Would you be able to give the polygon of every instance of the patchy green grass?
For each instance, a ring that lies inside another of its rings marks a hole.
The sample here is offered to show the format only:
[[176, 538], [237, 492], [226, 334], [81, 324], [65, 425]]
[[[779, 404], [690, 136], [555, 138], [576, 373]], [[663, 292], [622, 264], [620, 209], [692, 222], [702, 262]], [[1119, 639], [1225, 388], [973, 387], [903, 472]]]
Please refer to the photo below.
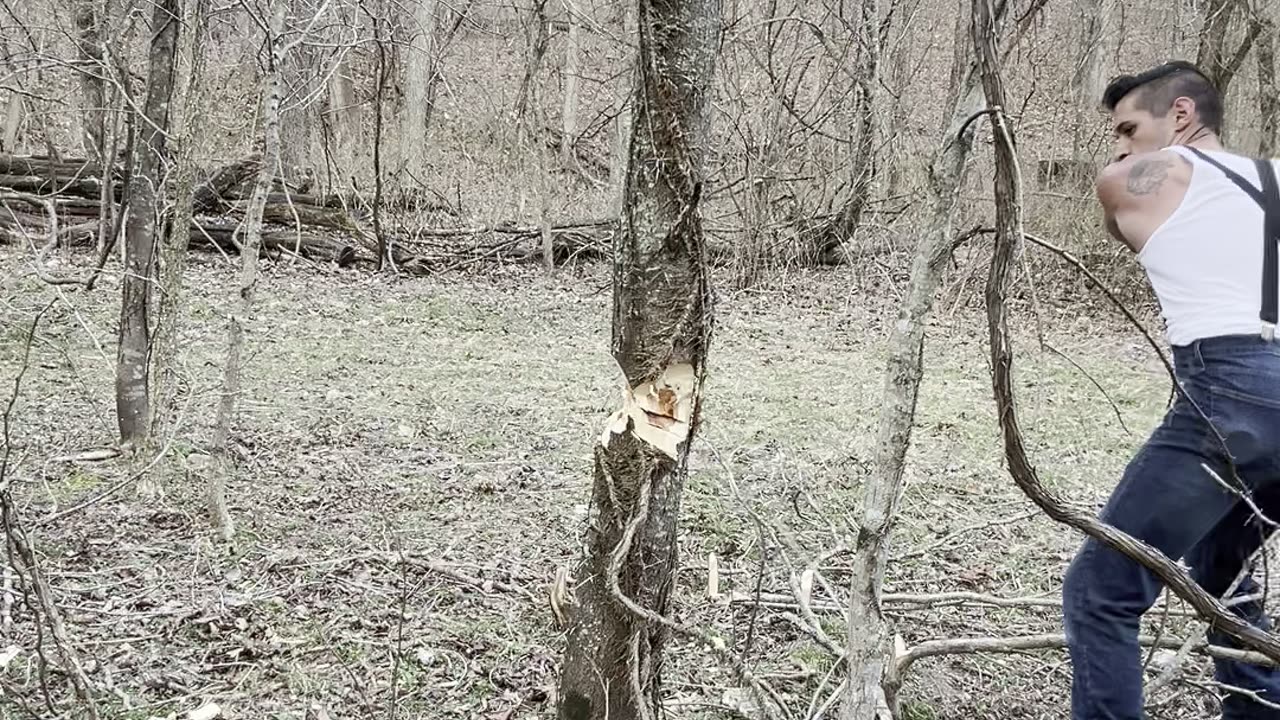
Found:
[[[495, 270], [482, 275], [397, 279], [267, 262], [249, 338], [248, 374], [232, 440], [238, 469], [229, 491], [240, 532], [229, 548], [212, 544], [203, 514], [200, 477], [170, 476], [167, 498], [152, 506], [121, 493], [36, 533], [58, 598], [100, 684], [110, 678], [129, 705], [159, 716], [215, 700], [233, 717], [312, 718], [318, 706], [337, 718], [387, 713], [398, 653], [397, 695], [403, 718], [550, 717], [562, 638], [544, 598], [556, 568], [577, 559], [590, 487], [591, 444], [618, 401], [617, 370], [609, 356], [607, 269]], [[872, 458], [891, 305], [834, 271], [783, 278], [763, 289], [722, 293], [711, 355], [705, 426], [693, 453], [682, 513], [682, 562], [674, 613], [743, 649], [796, 708], [833, 687], [821, 682], [833, 659], [772, 608], [705, 597], [707, 553], [718, 554], [724, 593], [788, 593], [791, 575], [848, 533]], [[1054, 594], [1079, 537], [1036, 514], [1007, 477], [991, 402], [984, 315], [964, 307], [931, 325], [916, 429], [887, 582], [893, 592], [973, 591], [1004, 595]], [[1018, 383], [1029, 446], [1047, 484], [1080, 506], [1097, 507], [1164, 408], [1169, 383], [1136, 336], [1101, 311], [1045, 308], [1039, 324], [1020, 306]], [[113, 443], [112, 334], [119, 295], [108, 286], [88, 296], [68, 291], [45, 320], [13, 419], [16, 483], [28, 518], [40, 518], [124, 477], [121, 466], [50, 463], [55, 455]], [[1065, 718], [1069, 674], [1064, 653], [934, 658], [916, 664], [904, 690], [911, 718]], [[208, 439], [221, 373], [233, 270], [215, 259], [199, 258], [191, 270], [188, 321], [182, 332], [183, 443], [199, 449]], [[894, 628], [908, 643], [948, 636], [1058, 632], [1057, 612], [960, 606], [893, 612]], [[675, 641], [666, 675], [675, 717], [716, 718], [732, 679], [702, 648]], [[25, 324], [52, 297], [5, 248], [0, 373], [14, 377]], [[2, 677], [33, 699], [29, 626], [19, 622], [17, 640], [27, 650]], [[847, 555], [822, 566], [837, 592], [847, 581]], [[836, 614], [823, 621], [838, 642], [845, 636]]]

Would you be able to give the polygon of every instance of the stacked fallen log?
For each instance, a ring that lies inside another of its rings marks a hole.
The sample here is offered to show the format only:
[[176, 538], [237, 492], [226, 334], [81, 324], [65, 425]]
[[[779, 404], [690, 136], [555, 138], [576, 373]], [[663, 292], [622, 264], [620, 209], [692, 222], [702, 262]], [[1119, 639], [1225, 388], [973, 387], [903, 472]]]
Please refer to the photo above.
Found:
[[[101, 219], [119, 217], [125, 172], [119, 165], [107, 168], [82, 160], [0, 155], [0, 241], [44, 244], [51, 239], [67, 247], [92, 245], [114, 231], [100, 232]], [[297, 193], [279, 183], [267, 197], [262, 253], [273, 256], [294, 255], [343, 267], [374, 263], [378, 244], [366, 222], [372, 200], [357, 193], [329, 194]], [[492, 226], [456, 227], [424, 227], [388, 233], [386, 240], [392, 266], [402, 271], [419, 273], [462, 268], [481, 262], [522, 262], [542, 259], [542, 227], [534, 225], [505, 224]], [[256, 155], [199, 172], [193, 198], [195, 217], [191, 227], [191, 247], [230, 254], [239, 252], [239, 233], [248, 199], [248, 188], [261, 163]], [[555, 225], [550, 229], [556, 263], [606, 256], [615, 222], [606, 220]], [[418, 209], [440, 209], [439, 203], [422, 201]], [[446, 216], [457, 215], [451, 208], [443, 211]], [[105, 214], [103, 202], [112, 203]]]

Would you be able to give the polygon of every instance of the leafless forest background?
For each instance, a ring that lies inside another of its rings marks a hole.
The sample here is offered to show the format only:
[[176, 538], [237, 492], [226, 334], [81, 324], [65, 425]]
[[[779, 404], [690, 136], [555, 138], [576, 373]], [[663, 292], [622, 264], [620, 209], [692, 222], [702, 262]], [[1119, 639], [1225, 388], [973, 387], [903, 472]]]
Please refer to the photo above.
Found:
[[[519, 0], [0, 0], [0, 409], [5, 410], [0, 495], [7, 547], [0, 598], [0, 718], [446, 718], [617, 718], [1067, 718], [1068, 671], [1056, 594], [1081, 534], [1050, 521], [1012, 481], [991, 386], [1001, 357], [987, 337], [1009, 292], [1022, 428], [1049, 490], [1092, 513], [1166, 406], [1170, 382], [1147, 337], [1160, 333], [1153, 300], [1131, 255], [1105, 236], [1091, 188], [1112, 139], [1098, 100], [1109, 77], [1173, 59], [1198, 60], [1227, 91], [1226, 143], [1246, 153], [1274, 154], [1280, 133], [1275, 54], [1280, 7], [1262, 0], [884, 0], [793, 2], [774, 0]], [[1171, 593], [1143, 624], [1151, 717], [1213, 717], [1219, 701], [1196, 613]], [[627, 415], [689, 440], [667, 453], [655, 432], [627, 434]], [[1028, 241], [1007, 257], [1010, 185]], [[1016, 155], [1005, 153], [1001, 122], [1016, 136]]]

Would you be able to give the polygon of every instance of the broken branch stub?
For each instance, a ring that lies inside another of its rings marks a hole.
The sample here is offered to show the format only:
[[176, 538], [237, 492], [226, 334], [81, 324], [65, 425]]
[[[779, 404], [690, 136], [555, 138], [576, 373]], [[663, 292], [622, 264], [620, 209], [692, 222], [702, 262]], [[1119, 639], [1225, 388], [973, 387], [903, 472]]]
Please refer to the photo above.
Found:
[[660, 451], [673, 460], [679, 460], [679, 446], [688, 439], [697, 385], [694, 369], [690, 363], [675, 363], [667, 367], [654, 380], [630, 387], [624, 376], [622, 383], [622, 407], [611, 415], [600, 438], [601, 445], [608, 449], [612, 437], [630, 431], [632, 435]]

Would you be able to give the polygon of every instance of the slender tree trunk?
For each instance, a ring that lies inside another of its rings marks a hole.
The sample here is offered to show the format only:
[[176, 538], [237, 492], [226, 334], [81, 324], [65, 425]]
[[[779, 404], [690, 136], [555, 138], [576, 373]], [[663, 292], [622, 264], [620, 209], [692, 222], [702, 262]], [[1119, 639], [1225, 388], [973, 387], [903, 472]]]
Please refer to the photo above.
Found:
[[677, 521], [690, 441], [697, 430], [711, 319], [703, 229], [697, 207], [705, 174], [704, 163], [710, 141], [711, 91], [721, 23], [718, 0], [639, 0], [640, 62], [624, 221], [615, 241], [614, 275], [613, 352], [633, 397], [611, 421], [595, 452], [595, 479], [587, 555], [579, 571], [561, 676], [559, 717], [563, 720], [630, 719], [654, 717], [659, 703], [665, 628], [652, 620], [667, 613], [677, 565]]
[[[1072, 88], [1076, 107], [1082, 109], [1097, 107], [1100, 103], [1105, 84], [1107, 55], [1104, 45], [1108, 24], [1110, 7], [1109, 0], [1081, 0], [1080, 4], [1082, 27], [1082, 34], [1080, 52], [1072, 79]], [[1073, 129], [1072, 159], [1078, 162], [1083, 161], [1085, 134], [1088, 124], [1078, 120]]]
[[383, 158], [385, 130], [385, 117], [386, 105], [384, 101], [386, 88], [389, 80], [389, 71], [387, 41], [383, 34], [384, 17], [373, 18], [375, 25], [374, 33], [376, 50], [376, 80], [374, 116], [373, 159], [374, 182], [373, 225], [377, 246], [377, 256], [374, 268], [380, 272], [388, 258], [388, 243], [382, 227], [382, 212], [384, 187]]
[[565, 167], [572, 167], [573, 149], [577, 133], [577, 117], [580, 44], [580, 31], [575, 0], [563, 0], [568, 24], [566, 55], [565, 63], [562, 71], [563, 79], [562, 132], [560, 148], [561, 160]]
[[1277, 34], [1277, 26], [1275, 20], [1267, 20], [1262, 32], [1257, 41], [1256, 55], [1259, 84], [1259, 100], [1260, 122], [1259, 154], [1264, 157], [1274, 157], [1277, 153], [1280, 140], [1280, 88], [1277, 84], [1276, 77], [1275, 46]]
[[[186, 0], [182, 25], [183, 29], [178, 58], [184, 71], [179, 76], [180, 87], [175, 91], [173, 126], [176, 149], [175, 176], [172, 186], [173, 213], [157, 255], [158, 281], [156, 285], [159, 294], [154, 321], [153, 358], [151, 367], [152, 389], [152, 419], [148, 442], [153, 454], [176, 431], [178, 378], [176, 368], [179, 347], [177, 340], [183, 317], [183, 285], [193, 212], [193, 191], [197, 163], [196, 152], [203, 145], [205, 123], [199, 109], [202, 93], [209, 0]], [[153, 487], [147, 488], [149, 494], [158, 493], [160, 480], [154, 472], [147, 476]]]
[[209, 487], [209, 500], [211, 519], [223, 540], [230, 540], [234, 533], [232, 520], [226, 504], [225, 480], [231, 473], [231, 463], [228, 451], [230, 432], [242, 382], [243, 365], [242, 356], [245, 340], [245, 327], [252, 318], [254, 295], [258, 279], [258, 260], [262, 237], [263, 215], [268, 195], [279, 164], [281, 147], [280, 106], [283, 91], [281, 74], [285, 7], [276, 3], [271, 16], [268, 41], [268, 66], [263, 79], [261, 106], [262, 128], [264, 139], [262, 162], [245, 217], [239, 288], [228, 328], [228, 351], [224, 369], [224, 381], [216, 418], [212, 444], [215, 463]]
[[360, 109], [357, 105], [354, 81], [349, 57], [343, 59], [330, 79], [328, 121], [332, 131], [331, 147], [335, 154], [333, 160], [338, 177], [327, 192], [344, 192], [350, 189], [357, 155], [356, 149], [360, 139]]
[[426, 154], [428, 130], [434, 102], [437, 74], [436, 20], [437, 0], [417, 0], [413, 7], [413, 32], [406, 52], [407, 58], [404, 81], [406, 89], [403, 122], [400, 134], [400, 142], [404, 147], [405, 170], [418, 182], [424, 182], [426, 175]]
[[[1238, 74], [1254, 42], [1262, 32], [1264, 25], [1263, 21], [1257, 18], [1244, 17], [1245, 29], [1240, 45], [1233, 49], [1226, 45], [1233, 19], [1244, 14], [1239, 11], [1248, 9], [1245, 4], [1236, 0], [1210, 0], [1205, 6], [1204, 22], [1198, 50], [1197, 64], [1204, 69], [1219, 91], [1225, 104], [1228, 100], [1231, 83]], [[1229, 128], [1224, 126], [1220, 134], [1225, 141], [1229, 134]]]
[[[899, 717], [892, 687], [886, 698], [882, 685], [891, 648], [880, 601], [891, 532], [902, 490], [905, 459], [910, 443], [923, 367], [924, 335], [937, 290], [953, 248], [952, 221], [973, 146], [974, 124], [961, 128], [985, 104], [974, 63], [967, 60], [942, 142], [930, 166], [928, 225], [916, 249], [908, 288], [890, 339], [874, 464], [863, 488], [863, 501], [852, 570], [847, 659], [850, 677], [842, 718], [846, 720], [874, 720], [883, 701]], [[969, 34], [962, 25], [955, 42], [968, 44]]]
[[104, 79], [105, 70], [103, 41], [105, 20], [99, 0], [77, 0], [73, 13], [78, 33], [78, 79], [81, 91], [83, 140], [86, 157], [104, 163], [106, 131]]
[[[281, 181], [301, 192], [311, 192], [310, 183], [313, 179], [316, 166], [315, 153], [318, 138], [317, 121], [319, 114], [314, 103], [298, 104], [302, 99], [312, 96], [315, 67], [320, 64], [319, 53], [305, 44], [298, 44], [283, 59], [283, 65], [276, 70], [281, 74], [280, 83], [290, 91], [290, 104], [280, 115], [280, 166], [277, 170]], [[272, 0], [264, 6], [273, 7], [279, 3], [285, 6], [286, 18], [293, 17], [304, 26], [309, 22], [317, 8], [315, 4], [298, 0]]]
[[5, 118], [3, 132], [3, 144], [0, 149], [8, 153], [16, 153], [18, 138], [24, 114], [24, 99], [21, 94], [11, 91], [6, 104]]
[[858, 98], [857, 113], [851, 135], [857, 139], [851, 169], [851, 191], [819, 248], [819, 262], [832, 262], [837, 249], [852, 236], [861, 222], [870, 196], [875, 173], [875, 152], [877, 140], [876, 113], [878, 109], [880, 57], [881, 53], [880, 12], [877, 0], [860, 0]]
[[616, 118], [613, 154], [613, 161], [611, 165], [611, 181], [614, 188], [614, 215], [620, 218], [625, 202], [625, 182], [629, 157], [630, 136], [632, 129], [632, 106], [637, 68], [636, 56], [630, 49], [636, 38], [636, 10], [632, 0], [623, 0], [623, 37], [628, 46], [626, 57], [627, 96]]
[[535, 92], [535, 82], [549, 44], [549, 25], [546, 13], [546, 0], [535, 0], [532, 10], [533, 26], [527, 31], [529, 54], [526, 61], [526, 66], [517, 97], [516, 118], [518, 122], [524, 119], [525, 115], [531, 111], [531, 100]]
[[969, 59], [971, 55], [971, 44], [967, 40], [967, 31], [970, 8], [969, 0], [952, 0], [955, 7], [953, 34], [953, 57], [948, 85], [948, 99], [944, 110], [947, 114], [938, 120], [944, 123], [949, 121], [949, 114], [956, 106], [961, 92], [966, 70], [969, 66]]
[[156, 0], [153, 7], [148, 81], [135, 150], [133, 180], [130, 185], [124, 251], [125, 255], [116, 385], [117, 412], [122, 444], [135, 448], [141, 447], [150, 425], [149, 371], [150, 349], [149, 311], [153, 274], [153, 257], [159, 220], [165, 203], [162, 190], [168, 159], [167, 134], [169, 127], [170, 102], [174, 86], [175, 55], [180, 24], [178, 0]]
[[[888, 178], [885, 196], [897, 199], [902, 193], [914, 148], [903, 142], [907, 139], [905, 131], [910, 121], [908, 101], [914, 73], [917, 78], [922, 76], [918, 69], [909, 65], [914, 47], [908, 40], [911, 36], [910, 23], [915, 19], [918, 3], [912, 7], [899, 9], [895, 20], [890, 27], [891, 32], [880, 45], [881, 65], [889, 64], [889, 78], [894, 94], [889, 97], [888, 127], [879, 121], [874, 137], [880, 151], [881, 160], [877, 168], [879, 175]], [[889, 41], [900, 35], [892, 46]]]

